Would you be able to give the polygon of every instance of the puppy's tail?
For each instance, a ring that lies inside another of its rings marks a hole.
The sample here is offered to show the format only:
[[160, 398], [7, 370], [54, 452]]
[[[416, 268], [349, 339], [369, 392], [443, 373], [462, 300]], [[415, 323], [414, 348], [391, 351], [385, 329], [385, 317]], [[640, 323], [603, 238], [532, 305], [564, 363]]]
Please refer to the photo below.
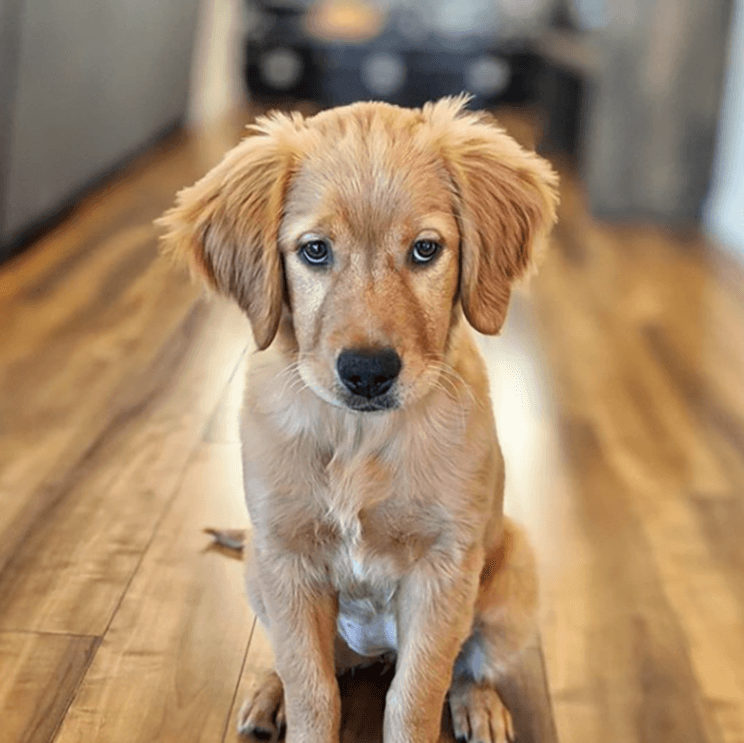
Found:
[[240, 553], [244, 550], [247, 540], [247, 532], [243, 529], [225, 529], [205, 528], [204, 532], [212, 536], [216, 545]]

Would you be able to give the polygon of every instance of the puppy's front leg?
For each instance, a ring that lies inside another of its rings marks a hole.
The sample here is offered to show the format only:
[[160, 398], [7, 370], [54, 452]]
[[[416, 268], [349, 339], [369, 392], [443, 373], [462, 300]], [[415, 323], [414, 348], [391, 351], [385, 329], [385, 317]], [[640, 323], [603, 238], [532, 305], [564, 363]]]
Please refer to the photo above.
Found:
[[450, 685], [455, 659], [471, 630], [483, 551], [473, 549], [460, 564], [437, 564], [433, 561], [424, 561], [401, 582], [398, 593], [398, 657], [395, 677], [388, 693], [384, 721], [384, 743], [435, 743], [439, 740], [443, 703]]
[[276, 669], [284, 688], [287, 729], [286, 743], [338, 743], [340, 724], [340, 694], [335, 674], [334, 645], [338, 608], [337, 597], [331, 586], [320, 580], [308, 582], [292, 564], [277, 565], [275, 561], [270, 570], [262, 573], [261, 580], [269, 625], [268, 629], [274, 650]]

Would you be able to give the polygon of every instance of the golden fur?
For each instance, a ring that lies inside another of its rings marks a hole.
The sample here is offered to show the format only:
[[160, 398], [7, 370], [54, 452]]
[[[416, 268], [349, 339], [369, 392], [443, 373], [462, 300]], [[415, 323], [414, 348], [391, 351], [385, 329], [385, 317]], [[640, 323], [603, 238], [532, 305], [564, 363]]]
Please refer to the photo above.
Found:
[[[392, 652], [397, 658], [395, 677], [387, 698], [384, 727], [385, 743], [438, 741], [441, 710], [448, 691], [456, 733], [466, 739], [502, 743], [510, 732], [510, 718], [492, 686], [533, 633], [536, 593], [533, 558], [523, 534], [502, 515], [504, 468], [492, 416], [486, 371], [469, 325], [486, 334], [500, 331], [514, 281], [528, 273], [555, 218], [557, 179], [546, 161], [521, 149], [489, 116], [463, 111], [465, 98], [454, 98], [410, 110], [380, 103], [359, 103], [306, 118], [277, 114], [258, 120], [255, 131], [198, 183], [180, 193], [176, 206], [163, 217], [166, 249], [185, 257], [215, 289], [234, 298], [249, 317], [259, 350], [250, 369], [241, 424], [246, 499], [253, 527], [248, 573], [249, 599], [273, 641], [276, 668], [245, 704], [240, 721], [242, 731], [277, 734], [286, 710], [287, 738], [292, 743], [335, 743], [338, 739], [340, 701], [335, 675], [340, 668], [366, 661], [349, 646], [370, 655]], [[389, 410], [369, 413], [350, 408], [335, 370], [338, 354], [346, 348], [393, 348], [403, 361]], [[332, 245], [333, 263], [328, 270], [306, 265], [297, 251], [309, 234]], [[429, 265], [412, 265], [410, 247], [421, 239], [437, 241], [442, 250]]]

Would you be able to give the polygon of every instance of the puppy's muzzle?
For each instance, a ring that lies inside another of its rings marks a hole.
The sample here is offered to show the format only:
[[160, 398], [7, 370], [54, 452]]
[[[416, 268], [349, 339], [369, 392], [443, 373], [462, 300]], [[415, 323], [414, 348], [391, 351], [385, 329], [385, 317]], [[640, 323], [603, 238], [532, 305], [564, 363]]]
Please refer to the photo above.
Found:
[[[339, 378], [344, 386], [354, 397], [354, 407], [361, 409], [377, 409], [393, 407], [393, 401], [385, 400], [400, 372], [402, 365], [401, 359], [393, 348], [382, 349], [346, 349], [339, 354], [336, 365]], [[365, 403], [373, 401], [378, 403], [369, 408]]]

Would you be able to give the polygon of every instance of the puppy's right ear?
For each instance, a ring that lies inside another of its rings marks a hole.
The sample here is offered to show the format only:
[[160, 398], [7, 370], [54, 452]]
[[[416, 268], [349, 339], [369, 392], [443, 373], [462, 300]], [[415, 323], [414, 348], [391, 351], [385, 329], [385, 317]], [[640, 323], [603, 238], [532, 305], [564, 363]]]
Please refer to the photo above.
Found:
[[167, 230], [162, 239], [164, 251], [189, 262], [193, 270], [202, 276], [212, 288], [233, 298], [249, 317], [258, 349], [262, 350], [269, 346], [275, 336], [280, 319], [284, 292], [284, 282], [278, 245], [278, 234], [285, 196], [296, 164], [291, 148], [270, 132], [258, 128], [265, 133], [248, 137], [226, 155], [218, 165], [193, 186], [184, 189], [177, 195], [176, 204], [156, 222]]

